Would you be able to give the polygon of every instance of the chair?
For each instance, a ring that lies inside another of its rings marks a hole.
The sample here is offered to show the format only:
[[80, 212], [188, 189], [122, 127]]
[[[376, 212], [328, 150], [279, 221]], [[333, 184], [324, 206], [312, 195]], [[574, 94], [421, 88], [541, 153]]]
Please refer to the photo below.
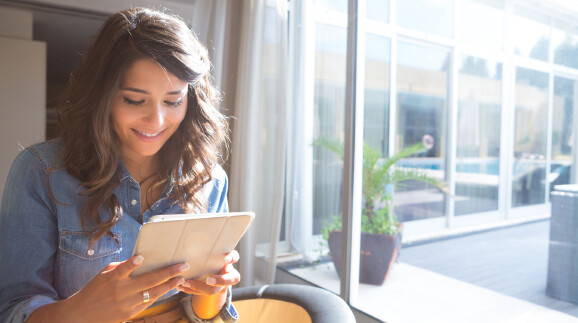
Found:
[[268, 285], [234, 288], [232, 294], [233, 302], [239, 314], [239, 323], [263, 323], [267, 322], [286, 323], [345, 323], [356, 322], [353, 313], [347, 304], [338, 296], [324, 289], [305, 285], [291, 284]]

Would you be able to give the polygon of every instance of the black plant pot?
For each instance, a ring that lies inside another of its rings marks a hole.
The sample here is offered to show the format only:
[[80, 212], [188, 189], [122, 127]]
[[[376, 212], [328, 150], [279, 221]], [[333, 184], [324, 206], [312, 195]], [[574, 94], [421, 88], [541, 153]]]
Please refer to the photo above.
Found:
[[[385, 281], [392, 265], [395, 261], [401, 244], [401, 233], [398, 232], [396, 235], [384, 235], [364, 233], [361, 234], [361, 245], [359, 282], [362, 283], [376, 285], [382, 285]], [[332, 260], [340, 277], [342, 265], [341, 256], [342, 246], [341, 248], [342, 231], [334, 231], [330, 233], [328, 243]]]

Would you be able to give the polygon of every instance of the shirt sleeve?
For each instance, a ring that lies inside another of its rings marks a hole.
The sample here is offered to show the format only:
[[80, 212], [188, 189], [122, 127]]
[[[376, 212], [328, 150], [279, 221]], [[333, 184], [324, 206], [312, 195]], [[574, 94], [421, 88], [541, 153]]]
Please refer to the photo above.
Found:
[[233, 323], [237, 322], [239, 317], [237, 312], [232, 302], [232, 298], [231, 287], [229, 287], [227, 291], [227, 298], [226, 302], [223, 306], [218, 314], [214, 318], [208, 319], [200, 319], [194, 312], [191, 305], [191, 294], [181, 299], [181, 303], [190, 321], [194, 323], [216, 323], [220, 322], [229, 323]]
[[221, 166], [217, 165], [212, 171], [213, 179], [207, 187], [208, 192], [206, 192], [208, 200], [208, 206], [207, 213], [224, 213], [229, 212], [228, 199], [227, 200], [228, 186], [228, 178], [225, 172]]
[[58, 232], [54, 209], [54, 204], [46, 188], [46, 168], [34, 154], [28, 150], [24, 150], [16, 158], [9, 173], [4, 190], [0, 212], [0, 278], [0, 322], [20, 323], [28, 319], [32, 312], [42, 306], [56, 301], [59, 297], [53, 286], [56, 249], [58, 245]]

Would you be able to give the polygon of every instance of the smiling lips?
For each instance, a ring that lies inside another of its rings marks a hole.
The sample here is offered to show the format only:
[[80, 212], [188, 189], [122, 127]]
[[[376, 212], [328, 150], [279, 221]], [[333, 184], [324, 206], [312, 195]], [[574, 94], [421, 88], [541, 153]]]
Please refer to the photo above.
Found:
[[164, 133], [164, 130], [158, 132], [150, 133], [139, 131], [135, 129], [130, 129], [142, 140], [148, 142], [153, 142], [161, 138], [163, 133]]

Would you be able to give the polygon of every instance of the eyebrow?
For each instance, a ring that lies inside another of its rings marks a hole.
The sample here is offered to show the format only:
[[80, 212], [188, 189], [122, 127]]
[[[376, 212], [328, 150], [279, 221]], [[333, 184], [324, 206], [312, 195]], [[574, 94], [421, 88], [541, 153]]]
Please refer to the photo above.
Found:
[[[120, 90], [128, 91], [145, 94], [150, 94], [149, 92], [141, 89], [129, 87], [124, 87]], [[187, 89], [188, 88], [183, 88], [185, 89], [174, 91], [168, 92], [167, 95], [175, 95], [184, 94], [184, 93]]]

